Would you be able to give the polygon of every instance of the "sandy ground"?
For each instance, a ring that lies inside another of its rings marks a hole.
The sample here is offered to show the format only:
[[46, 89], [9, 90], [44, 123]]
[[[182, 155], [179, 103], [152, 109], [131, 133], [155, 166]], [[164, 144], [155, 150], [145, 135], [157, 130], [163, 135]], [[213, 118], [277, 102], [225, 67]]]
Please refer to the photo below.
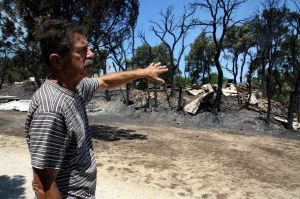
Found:
[[[94, 122], [90, 124], [93, 132], [94, 148], [96, 152], [98, 170], [97, 193], [97, 198], [112, 199], [138, 199], [143, 198], [148, 199], [215, 198], [219, 199], [232, 198], [240, 199], [247, 198], [279, 198], [300, 198], [300, 140], [274, 137], [247, 133], [236, 133], [226, 130], [202, 129], [201, 130], [177, 128], [169, 126], [146, 126], [121, 123], [104, 123], [100, 125]], [[0, 110], [0, 198], [32, 198], [33, 194], [30, 187], [31, 177], [30, 159], [22, 128], [24, 122], [25, 114]]]

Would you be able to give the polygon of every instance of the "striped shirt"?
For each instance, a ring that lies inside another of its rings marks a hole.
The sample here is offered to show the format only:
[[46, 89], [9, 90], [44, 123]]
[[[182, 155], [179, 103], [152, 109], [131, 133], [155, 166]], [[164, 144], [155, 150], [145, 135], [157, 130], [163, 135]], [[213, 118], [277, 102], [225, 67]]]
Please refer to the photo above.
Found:
[[31, 156], [31, 163], [34, 168], [42, 169], [46, 168], [61, 169], [56, 179], [56, 182], [63, 198], [95, 198], [96, 180], [96, 165], [87, 115], [85, 108], [86, 104], [92, 97], [99, 85], [97, 79], [91, 78], [85, 78], [79, 84], [74, 92], [70, 90], [63, 88], [53, 81], [48, 80], [37, 90], [33, 96], [25, 124], [25, 133]]

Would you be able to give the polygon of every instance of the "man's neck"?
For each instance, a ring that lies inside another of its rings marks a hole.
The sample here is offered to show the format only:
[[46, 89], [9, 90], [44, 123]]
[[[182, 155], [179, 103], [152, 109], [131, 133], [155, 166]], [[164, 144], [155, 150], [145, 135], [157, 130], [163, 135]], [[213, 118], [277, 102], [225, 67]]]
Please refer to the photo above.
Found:
[[76, 80], [78, 81], [74, 80], [70, 80], [69, 78], [65, 78], [61, 76], [52, 80], [54, 81], [59, 85], [62, 87], [72, 91], [75, 91], [77, 86], [80, 81]]

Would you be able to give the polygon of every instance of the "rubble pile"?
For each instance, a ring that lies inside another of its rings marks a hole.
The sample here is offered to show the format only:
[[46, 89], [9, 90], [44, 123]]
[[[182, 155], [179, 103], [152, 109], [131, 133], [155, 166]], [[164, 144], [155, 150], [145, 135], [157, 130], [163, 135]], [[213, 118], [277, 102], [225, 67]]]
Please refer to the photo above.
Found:
[[[233, 82], [225, 85], [222, 89], [223, 98], [226, 105], [224, 105], [225, 109], [231, 109], [233, 114], [237, 114], [236, 111], [240, 110], [240, 108], [249, 101], [249, 102], [248, 109], [259, 113], [264, 116], [268, 109], [268, 99], [262, 96], [262, 92], [258, 89], [253, 89], [251, 94], [250, 101], [249, 96], [247, 85], [234, 85]], [[169, 89], [166, 91], [157, 89], [157, 103], [158, 107], [155, 106], [155, 98], [154, 89], [149, 89], [149, 92], [140, 90], [132, 90], [130, 93], [130, 98], [132, 102], [131, 107], [136, 110], [145, 110], [162, 109], [169, 110], [170, 108], [174, 110], [178, 107], [178, 91], [176, 91], [176, 96], [171, 97], [171, 90]], [[182, 93], [182, 105], [184, 113], [193, 116], [197, 115], [201, 109], [201, 106], [203, 104], [202, 108], [207, 107], [212, 105], [216, 97], [217, 85], [205, 84], [203, 85], [194, 85], [190, 87], [183, 88]], [[272, 100], [272, 110], [271, 112], [274, 117], [273, 118], [281, 123], [286, 120], [287, 116], [287, 108], [285, 107], [279, 102]], [[298, 130], [299, 123], [294, 124], [294, 128]], [[240, 104], [238, 104], [238, 99], [239, 97]], [[278, 118], [282, 118], [279, 121]]]
[[185, 113], [190, 113], [190, 114], [194, 115], [197, 113], [202, 102], [205, 102], [209, 104], [212, 104], [215, 99], [216, 95], [215, 91], [211, 85], [212, 84], [205, 84], [199, 89], [187, 89], [186, 92], [191, 95], [195, 96], [194, 99], [193, 99], [185, 105], [183, 109]]

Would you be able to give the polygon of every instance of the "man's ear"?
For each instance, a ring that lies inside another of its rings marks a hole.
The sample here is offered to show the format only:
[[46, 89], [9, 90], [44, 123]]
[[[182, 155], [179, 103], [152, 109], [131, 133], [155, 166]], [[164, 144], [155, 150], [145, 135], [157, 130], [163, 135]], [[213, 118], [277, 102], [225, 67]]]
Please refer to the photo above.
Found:
[[52, 55], [51, 53], [49, 57], [50, 63], [50, 65], [57, 70], [58, 68], [58, 70], [62, 69], [62, 61], [60, 55], [56, 54], [57, 53], [52, 53]]

